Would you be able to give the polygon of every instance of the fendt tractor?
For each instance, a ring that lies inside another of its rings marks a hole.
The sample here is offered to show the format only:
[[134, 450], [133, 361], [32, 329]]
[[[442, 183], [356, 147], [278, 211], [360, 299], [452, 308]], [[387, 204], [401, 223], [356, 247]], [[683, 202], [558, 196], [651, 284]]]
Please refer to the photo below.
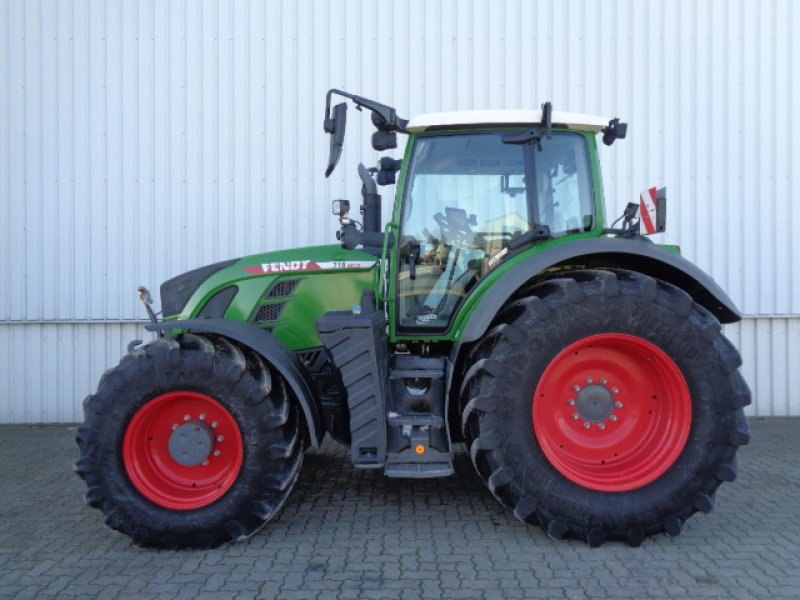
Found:
[[[677, 246], [655, 244], [646, 235], [665, 231], [666, 189], [649, 188], [608, 227], [596, 137], [608, 145], [626, 136], [627, 123], [554, 110], [549, 102], [537, 110], [447, 112], [402, 119], [392, 107], [338, 90], [328, 91], [323, 129], [330, 135], [329, 177], [342, 154], [348, 101], [372, 114], [374, 150], [396, 149], [398, 132], [408, 136], [403, 160], [384, 156], [373, 169], [358, 165], [362, 198], [358, 212], [345, 200], [332, 201], [340, 225], [336, 244], [273, 252], [221, 262], [181, 274], [160, 285], [160, 320], [146, 288], [138, 288], [150, 319], [151, 342], [133, 341], [118, 366], [104, 373], [96, 392], [84, 400], [85, 422], [76, 432], [81, 454], [74, 467], [87, 484], [85, 502], [103, 512], [106, 524], [142, 546], [208, 548], [252, 535], [280, 511], [298, 478], [306, 449], [319, 447], [326, 433], [349, 448], [353, 466], [398, 478], [431, 478], [452, 475], [454, 446], [462, 442], [489, 491], [522, 521], [540, 525], [552, 539], [581, 538], [592, 546], [616, 539], [635, 546], [654, 534], [678, 535], [691, 514], [712, 510], [717, 487], [737, 477], [736, 451], [751, 437], [743, 411], [751, 392], [739, 372], [740, 354], [721, 333], [721, 325], [741, 319], [733, 303], [712, 279], [681, 256]], [[397, 185], [392, 217], [382, 227], [380, 185]]]

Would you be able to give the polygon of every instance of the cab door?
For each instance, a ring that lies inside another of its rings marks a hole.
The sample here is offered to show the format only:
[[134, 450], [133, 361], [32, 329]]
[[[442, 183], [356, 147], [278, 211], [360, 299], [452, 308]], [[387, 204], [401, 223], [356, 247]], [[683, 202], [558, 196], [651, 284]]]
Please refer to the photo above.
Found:
[[396, 267], [394, 331], [399, 335], [444, 336], [464, 299], [497, 262], [510, 241], [533, 229], [546, 225], [555, 237], [571, 232], [591, 230], [594, 220], [594, 197], [592, 191], [586, 139], [579, 133], [561, 132], [540, 143], [512, 144], [502, 141], [509, 131], [470, 131], [462, 133], [419, 135], [413, 141], [403, 193]]

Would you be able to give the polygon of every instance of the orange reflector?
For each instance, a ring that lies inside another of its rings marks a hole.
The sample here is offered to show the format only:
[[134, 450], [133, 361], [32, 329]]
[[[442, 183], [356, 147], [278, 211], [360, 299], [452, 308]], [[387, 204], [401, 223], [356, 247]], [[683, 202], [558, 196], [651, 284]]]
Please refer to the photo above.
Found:
[[426, 451], [426, 449], [424, 445], [417, 445], [415, 449], [415, 452], [419, 455], [421, 455], [425, 453]]

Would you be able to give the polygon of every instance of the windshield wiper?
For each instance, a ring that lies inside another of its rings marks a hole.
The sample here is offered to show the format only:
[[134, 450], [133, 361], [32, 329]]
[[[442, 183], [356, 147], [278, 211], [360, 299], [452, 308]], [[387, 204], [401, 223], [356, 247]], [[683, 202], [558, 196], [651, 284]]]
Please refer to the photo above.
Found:
[[540, 129], [536, 128], [533, 128], [525, 132], [508, 134], [502, 136], [502, 142], [508, 144], [527, 144], [533, 142], [539, 143], [541, 141], [542, 133]]
[[488, 266], [491, 270], [498, 262], [511, 253], [529, 244], [544, 240], [553, 239], [548, 225], [536, 225], [533, 229], [512, 240], [501, 250], [489, 259]]
[[548, 101], [542, 105], [542, 121], [539, 127], [530, 129], [524, 132], [507, 134], [502, 136], [503, 143], [512, 144], [527, 144], [532, 142], [536, 142], [538, 148], [541, 152], [541, 143], [543, 134], [548, 139], [552, 139], [552, 104]]
[[510, 251], [518, 249], [525, 245], [544, 240], [552, 239], [549, 226], [545, 225], [537, 225], [531, 230], [510, 241], [507, 247]]

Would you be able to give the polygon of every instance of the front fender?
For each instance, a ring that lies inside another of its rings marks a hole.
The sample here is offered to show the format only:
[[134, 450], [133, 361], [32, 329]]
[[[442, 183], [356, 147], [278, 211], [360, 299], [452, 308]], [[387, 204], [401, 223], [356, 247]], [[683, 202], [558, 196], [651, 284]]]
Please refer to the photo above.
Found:
[[244, 323], [222, 319], [190, 319], [147, 325], [146, 330], [160, 332], [178, 329], [200, 333], [208, 333], [220, 335], [235, 341], [255, 351], [279, 371], [290, 387], [302, 408], [307, 426], [311, 443], [314, 448], [319, 448], [325, 432], [324, 426], [314, 392], [304, 369], [295, 356], [278, 340], [268, 332]]
[[563, 266], [579, 266], [587, 268], [618, 268], [641, 272], [681, 288], [692, 296], [694, 300], [715, 315], [721, 323], [731, 323], [739, 321], [741, 317], [733, 302], [711, 277], [683, 257], [669, 252], [656, 245], [639, 241], [611, 238], [601, 238], [578, 241], [562, 245], [532, 256], [511, 269], [484, 294], [473, 309], [459, 341], [463, 343], [474, 342], [482, 337], [497, 313], [513, 294], [529, 281], [546, 270]]

